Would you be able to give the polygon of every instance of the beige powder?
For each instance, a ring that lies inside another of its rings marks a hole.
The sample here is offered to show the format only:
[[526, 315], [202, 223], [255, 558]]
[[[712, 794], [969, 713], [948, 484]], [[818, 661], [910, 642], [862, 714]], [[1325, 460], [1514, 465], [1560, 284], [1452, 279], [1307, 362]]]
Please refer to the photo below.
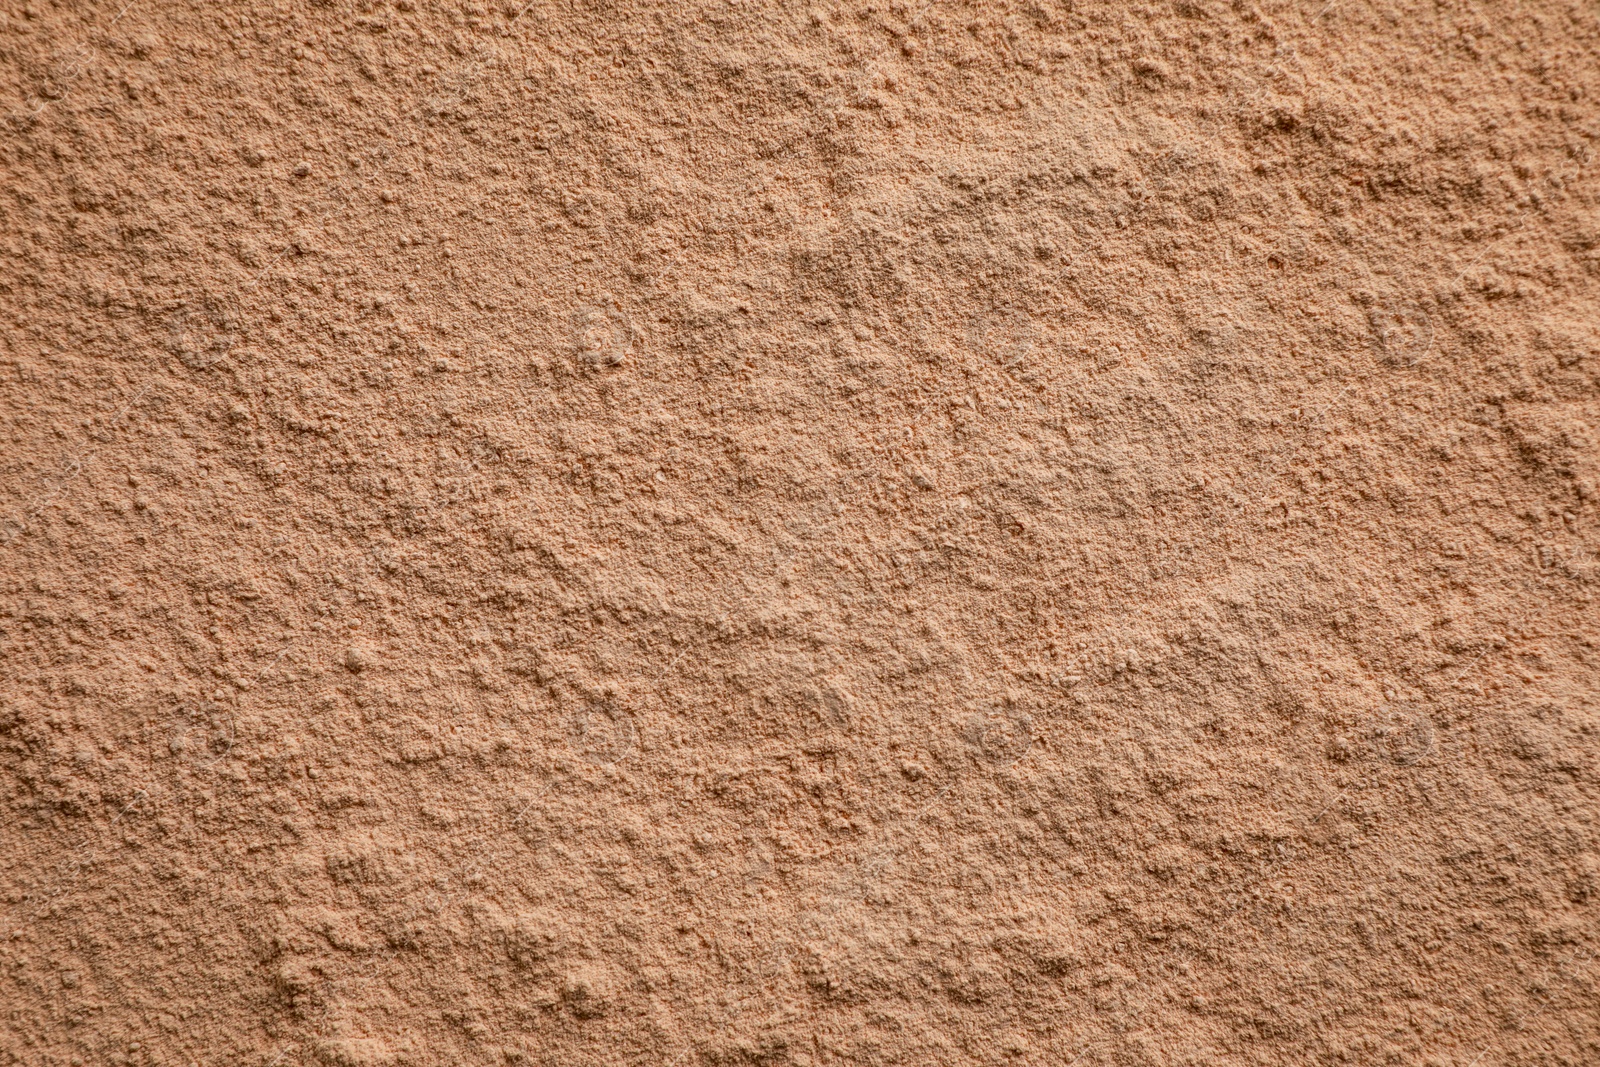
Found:
[[1592, 4], [1182, 3], [595, 4], [8, 2], [1, 21], [0, 267], [0, 1063], [278, 1067], [463, 1064], [1431, 1064], [1600, 1064], [1600, 650], [1600, 225], [1592, 160], [1600, 123], [1600, 16]]

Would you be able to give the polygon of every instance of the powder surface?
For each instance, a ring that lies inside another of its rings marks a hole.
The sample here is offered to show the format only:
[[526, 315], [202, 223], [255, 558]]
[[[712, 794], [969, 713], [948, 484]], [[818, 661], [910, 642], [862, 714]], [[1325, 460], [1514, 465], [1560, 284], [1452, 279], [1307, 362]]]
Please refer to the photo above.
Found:
[[1370, 0], [759, 3], [6, 0], [0, 34], [0, 1064], [312, 1065], [1405, 1064], [1457, 1067], [1600, 1063], [1600, 530], [1600, 13], [1591, 3], [1433, 4]]

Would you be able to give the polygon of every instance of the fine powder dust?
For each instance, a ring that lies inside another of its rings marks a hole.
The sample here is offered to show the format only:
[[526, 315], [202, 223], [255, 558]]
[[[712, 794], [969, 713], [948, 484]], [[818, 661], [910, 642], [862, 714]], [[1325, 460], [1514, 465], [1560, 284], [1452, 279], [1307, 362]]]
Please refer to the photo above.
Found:
[[1600, 10], [1590, 3], [1223, 0], [670, 4], [349, 0], [7, 0], [0, 16], [0, 316], [0, 1063], [35, 1065], [1034, 1065], [1392, 1064], [1475, 1067], [1600, 1064], [1600, 202]]

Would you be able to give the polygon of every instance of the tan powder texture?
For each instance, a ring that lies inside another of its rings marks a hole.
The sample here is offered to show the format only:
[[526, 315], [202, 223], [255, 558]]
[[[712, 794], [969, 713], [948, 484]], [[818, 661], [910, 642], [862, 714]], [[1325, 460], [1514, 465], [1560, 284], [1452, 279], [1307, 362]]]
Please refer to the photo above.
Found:
[[7, 0], [0, 23], [0, 788], [0, 1063], [36, 1065], [829, 1065], [1600, 1064], [1600, 165], [1600, 10], [1591, 3], [1224, 0], [796, 3]]

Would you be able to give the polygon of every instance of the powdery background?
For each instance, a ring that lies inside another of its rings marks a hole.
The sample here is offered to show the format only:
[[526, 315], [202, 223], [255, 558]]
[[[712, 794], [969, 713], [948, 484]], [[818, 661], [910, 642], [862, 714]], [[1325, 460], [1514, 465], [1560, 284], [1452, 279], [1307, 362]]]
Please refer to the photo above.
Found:
[[692, 4], [64, 3], [8, 1], [1, 24], [0, 315], [0, 1061], [21, 1064], [919, 1064], [1593, 1064], [1600, 1061], [1596, 493], [1600, 491], [1600, 225], [1591, 160], [1600, 128], [1600, 15], [1588, 3], [1164, 3]]

